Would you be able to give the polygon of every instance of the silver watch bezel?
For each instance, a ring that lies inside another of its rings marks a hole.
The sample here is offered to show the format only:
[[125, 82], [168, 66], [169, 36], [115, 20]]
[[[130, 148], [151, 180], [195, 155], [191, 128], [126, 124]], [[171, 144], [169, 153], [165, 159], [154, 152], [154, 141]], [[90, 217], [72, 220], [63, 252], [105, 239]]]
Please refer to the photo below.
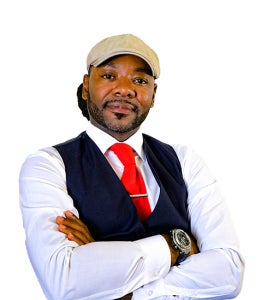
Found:
[[172, 229], [170, 232], [172, 242], [174, 247], [181, 253], [186, 254], [184, 255], [189, 255], [191, 248], [191, 240], [189, 236], [184, 230], [180, 229]]

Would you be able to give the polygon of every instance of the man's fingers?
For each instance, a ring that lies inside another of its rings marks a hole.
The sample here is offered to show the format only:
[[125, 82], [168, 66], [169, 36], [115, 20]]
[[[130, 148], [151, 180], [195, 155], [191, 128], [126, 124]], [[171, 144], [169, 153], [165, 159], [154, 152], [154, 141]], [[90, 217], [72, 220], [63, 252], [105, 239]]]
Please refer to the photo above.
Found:
[[56, 217], [56, 222], [58, 225], [62, 224], [62, 223], [64, 219], [63, 217], [59, 216]]
[[69, 240], [74, 241], [80, 245], [86, 244], [92, 241], [91, 238], [82, 233], [78, 231], [68, 227], [62, 224], [60, 224], [59, 227], [59, 231], [65, 234]]
[[75, 242], [79, 245], [81, 246], [82, 245], [86, 244], [86, 242], [84, 242], [80, 239], [75, 236], [71, 233], [68, 233], [67, 236], [68, 239]]
[[73, 234], [78, 236], [80, 235], [85, 237], [85, 240], [87, 240], [90, 238], [90, 234], [88, 229], [87, 227], [81, 220], [77, 219], [73, 219], [65, 218], [67, 219], [63, 220], [62, 225], [64, 225], [68, 228], [70, 229]]
[[75, 220], [78, 219], [70, 210], [66, 210], [68, 211], [64, 211], [66, 212], [64, 213], [67, 218], [70, 218]]
[[65, 213], [65, 217], [61, 217], [61, 216], [56, 217], [56, 222], [59, 226], [59, 231], [62, 232], [67, 235], [68, 239], [76, 242], [80, 245], [85, 244], [91, 242], [95, 241], [94, 240], [89, 231], [86, 225], [70, 211], [66, 211]]

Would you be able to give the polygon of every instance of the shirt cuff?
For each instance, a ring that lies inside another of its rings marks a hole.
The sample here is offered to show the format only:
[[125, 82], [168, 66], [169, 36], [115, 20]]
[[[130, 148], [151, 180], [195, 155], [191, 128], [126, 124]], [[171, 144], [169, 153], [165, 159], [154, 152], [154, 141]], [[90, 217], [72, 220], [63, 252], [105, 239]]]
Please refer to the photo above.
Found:
[[165, 277], [168, 273], [170, 269], [171, 263], [171, 257], [169, 247], [164, 237], [160, 235], [150, 237], [134, 241], [141, 250], [143, 254], [145, 263], [145, 270], [148, 272], [145, 272], [145, 282], [149, 283], [155, 280]]

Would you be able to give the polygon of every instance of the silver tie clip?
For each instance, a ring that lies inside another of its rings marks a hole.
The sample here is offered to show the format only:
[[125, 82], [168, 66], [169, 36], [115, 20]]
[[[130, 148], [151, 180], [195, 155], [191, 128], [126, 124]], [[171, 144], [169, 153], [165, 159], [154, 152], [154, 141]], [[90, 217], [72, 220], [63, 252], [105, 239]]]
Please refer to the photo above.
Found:
[[148, 194], [134, 194], [129, 196], [132, 198], [143, 197], [148, 197]]

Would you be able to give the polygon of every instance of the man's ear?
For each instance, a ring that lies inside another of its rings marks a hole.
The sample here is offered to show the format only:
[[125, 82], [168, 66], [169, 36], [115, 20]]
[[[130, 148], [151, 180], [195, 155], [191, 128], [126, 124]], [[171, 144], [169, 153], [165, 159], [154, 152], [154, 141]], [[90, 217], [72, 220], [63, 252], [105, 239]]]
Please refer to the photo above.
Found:
[[88, 99], [89, 87], [89, 77], [86, 73], [83, 78], [83, 84], [82, 93], [82, 97], [85, 101], [86, 100]]

